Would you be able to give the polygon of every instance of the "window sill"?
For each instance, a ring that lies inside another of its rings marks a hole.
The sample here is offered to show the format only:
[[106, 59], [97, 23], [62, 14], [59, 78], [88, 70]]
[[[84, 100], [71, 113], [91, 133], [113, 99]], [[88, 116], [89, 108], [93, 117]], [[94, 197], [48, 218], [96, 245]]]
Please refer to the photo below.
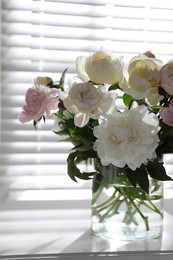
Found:
[[165, 212], [163, 236], [161, 240], [155, 240], [147, 242], [139, 241], [136, 243], [120, 243], [113, 246], [110, 242], [91, 235], [89, 230], [90, 226], [90, 209], [62, 210], [43, 211], [39, 212], [41, 219], [34, 212], [23, 212], [23, 215], [28, 214], [24, 221], [21, 217], [19, 218], [15, 216], [15, 212], [9, 211], [5, 213], [1, 211], [0, 222], [0, 259], [41, 259], [65, 259], [70, 259], [70, 256], [74, 256], [75, 259], [86, 259], [92, 256], [92, 260], [94, 260], [97, 255], [105, 256], [104, 260], [112, 256], [117, 256], [117, 260], [121, 257], [120, 259], [123, 260], [125, 255], [131, 257], [140, 256], [143, 258], [136, 258], [142, 260], [149, 256], [153, 259], [159, 259], [159, 257], [164, 255], [164, 259], [172, 259], [173, 255], [173, 238], [172, 234], [173, 226], [173, 211], [170, 207], [170, 201], [165, 199]]

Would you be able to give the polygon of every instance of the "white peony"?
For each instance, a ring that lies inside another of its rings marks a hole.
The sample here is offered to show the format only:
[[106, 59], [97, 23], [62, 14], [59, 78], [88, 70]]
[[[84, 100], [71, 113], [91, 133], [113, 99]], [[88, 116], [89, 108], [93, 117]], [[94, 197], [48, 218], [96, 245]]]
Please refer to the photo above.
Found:
[[113, 84], [118, 82], [122, 76], [122, 60], [118, 58], [113, 57], [113, 55], [107, 51], [102, 49], [102, 50], [96, 52], [87, 57], [88, 56], [79, 56], [76, 60], [76, 70], [78, 75], [81, 79], [85, 81], [89, 81], [89, 80], [97, 84], [105, 84], [103, 83], [109, 84]]
[[155, 114], [149, 112], [145, 106], [140, 106], [129, 110], [125, 110], [124, 113], [116, 112], [114, 114], [108, 115], [106, 119], [99, 125], [94, 128], [94, 134], [97, 139], [94, 145], [94, 150], [96, 150], [100, 159], [101, 159], [101, 163], [105, 166], [111, 163], [116, 166], [121, 168], [127, 165], [130, 169], [134, 170], [139, 167], [149, 159], [149, 160], [155, 157], [155, 150], [158, 145], [159, 139], [157, 134], [159, 130], [159, 121]]
[[127, 71], [124, 76], [124, 80], [120, 83], [122, 87], [124, 92], [130, 95], [134, 98], [138, 100], [147, 98], [150, 103], [150, 104], [155, 105], [160, 101], [160, 96], [158, 92], [158, 89], [159, 83], [157, 79], [157, 74], [161, 66], [161, 61], [154, 58], [149, 58], [145, 55], [141, 55], [134, 57], [129, 63], [129, 65]]
[[85, 126], [89, 121], [90, 118], [97, 119], [99, 119], [100, 116], [104, 115], [110, 111], [115, 107], [115, 98], [116, 98], [115, 94], [108, 92], [104, 92], [99, 86], [99, 88], [95, 86], [90, 82], [85, 82], [87, 83], [74, 83], [70, 89], [69, 89], [67, 97], [59, 96], [64, 99], [63, 100], [64, 104], [68, 111], [75, 114], [74, 117], [74, 122], [76, 126], [81, 127]]

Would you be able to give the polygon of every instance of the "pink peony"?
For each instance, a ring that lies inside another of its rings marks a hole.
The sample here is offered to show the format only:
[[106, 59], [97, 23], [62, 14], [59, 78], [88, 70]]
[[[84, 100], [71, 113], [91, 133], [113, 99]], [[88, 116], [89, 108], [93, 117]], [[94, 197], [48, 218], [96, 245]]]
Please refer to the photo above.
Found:
[[161, 86], [168, 94], [173, 95], [173, 61], [170, 61], [170, 62], [166, 64], [161, 68], [160, 73], [160, 82]]
[[173, 126], [173, 99], [170, 103], [169, 107], [164, 107], [160, 109], [159, 113], [161, 117], [162, 118], [164, 123], [170, 126]]
[[54, 88], [50, 88], [46, 86], [40, 86], [38, 85], [28, 89], [25, 96], [26, 105], [24, 105], [23, 110], [19, 115], [19, 120], [23, 123], [33, 120], [36, 121], [40, 120], [45, 113], [48, 117], [51, 117], [52, 113], [56, 110], [58, 106], [59, 100], [58, 96], [59, 90], [58, 90]]

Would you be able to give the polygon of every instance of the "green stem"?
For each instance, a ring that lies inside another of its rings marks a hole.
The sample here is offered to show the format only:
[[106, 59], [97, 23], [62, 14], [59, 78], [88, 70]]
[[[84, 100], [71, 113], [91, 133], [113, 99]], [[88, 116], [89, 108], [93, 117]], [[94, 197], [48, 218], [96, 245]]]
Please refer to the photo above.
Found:
[[154, 211], [160, 215], [163, 220], [163, 213], [155, 206], [153, 202], [149, 199], [149, 201], [153, 208], [152, 207], [153, 211]]
[[145, 216], [144, 215], [141, 211], [139, 207], [135, 204], [134, 200], [129, 196], [130, 197], [128, 197], [130, 201], [136, 210], [139, 214], [143, 220], [145, 224], [147, 232], [149, 229], [149, 227], [148, 218], [149, 217]]
[[129, 202], [125, 197], [124, 200], [128, 209], [126, 212], [124, 217], [123, 220], [124, 223], [128, 224], [132, 222], [136, 225], [138, 225], [137, 220], [136, 222], [134, 215], [135, 217], [136, 211], [136, 209], [132, 208], [130, 203]]
[[101, 208], [101, 205], [99, 205], [98, 210], [99, 212], [102, 211], [110, 206], [116, 201], [117, 201], [117, 198], [113, 198], [108, 202], [107, 200], [107, 203], [103, 205], [103, 203]]
[[[121, 194], [117, 191], [114, 191], [114, 192], [110, 198], [101, 204], [94, 206], [92, 206], [93, 209], [96, 213], [97, 211], [97, 216], [101, 216], [101, 217], [99, 217], [99, 222], [105, 221], [104, 220], [111, 211], [114, 210], [115, 213], [116, 211], [117, 213], [118, 209], [123, 202], [123, 200], [119, 200], [122, 195]], [[110, 206], [111, 206], [106, 212], [103, 216], [102, 214], [102, 216], [100, 214], [98, 215], [98, 212], [102, 211], [109, 207]], [[116, 198], [115, 196], [117, 192], [118, 192], [118, 194], [118, 195]]]
[[[93, 206], [95, 205], [91, 206], [98, 209], [100, 208], [100, 210], [105, 208], [111, 204], [113, 199], [114, 201], [116, 198], [115, 199], [116, 190], [109, 199], [108, 199], [102, 203], [98, 205]], [[98, 195], [97, 198], [99, 197]]]
[[102, 192], [102, 191], [104, 187], [105, 186], [100, 186], [98, 190], [96, 191], [98, 192], [93, 193], [92, 201], [92, 205], [95, 204], [98, 198]]
[[114, 208], [117, 203], [117, 200], [115, 201], [116, 203], [113, 203], [111, 207], [107, 210], [105, 214], [103, 214], [101, 218], [100, 217], [99, 222], [102, 222], [109, 214]]
[[[139, 200], [139, 205], [143, 205], [150, 209], [151, 210], [157, 213], [162, 217], [160, 218], [163, 218], [163, 214], [154, 204], [150, 198], [148, 198], [148, 202], [152, 205], [151, 206], [143, 200]], [[160, 199], [161, 199], [161, 197], [157, 198]]]
[[126, 198], [127, 196], [125, 192], [123, 192], [123, 189], [119, 188], [116, 189], [120, 191], [119, 192], [124, 196], [124, 198], [128, 204], [129, 205], [128, 199], [130, 201], [133, 206], [139, 214], [143, 220], [146, 227], [147, 232], [149, 229], [148, 217], [144, 215], [140, 209], [135, 203], [133, 197], [132, 199], [129, 192], [128, 194], [128, 198]]
[[[100, 222], [104, 221], [107, 216], [109, 215], [109, 217], [117, 213], [120, 206], [125, 202], [127, 207], [127, 210], [123, 220], [127, 225], [131, 223], [132, 221], [135, 225], [139, 225], [138, 224], [135, 219], [135, 214], [138, 213], [141, 217], [144, 222], [147, 232], [149, 229], [149, 221], [148, 216], [145, 216], [141, 210], [140, 208], [142, 204], [143, 205], [153, 211], [157, 213], [163, 218], [163, 213], [156, 207], [152, 201], [152, 199], [148, 198], [148, 196], [143, 199], [144, 198], [139, 195], [137, 191], [131, 191], [131, 189], [128, 189], [124, 190], [123, 187], [115, 187], [114, 186], [115, 190], [111, 196], [111, 197], [102, 203], [98, 205], [92, 205], [93, 209], [98, 217]], [[103, 187], [101, 187], [101, 188], [94, 198], [94, 202], [96, 203], [103, 189]], [[99, 212], [104, 211], [102, 210], [106, 210], [102, 216]]]
[[144, 201], [139, 201], [139, 203], [137, 198], [136, 201], [138, 202], [138, 206], [139, 208], [142, 204], [143, 205], [149, 209], [157, 213], [162, 217], [163, 217], [163, 215], [155, 205], [148, 199], [149, 203], [153, 206], [147, 205], [149, 204]]
[[124, 198], [123, 200], [121, 199], [120, 201], [121, 194], [120, 194], [116, 197], [115, 201], [116, 199], [116, 203], [113, 205], [115, 205], [114, 210], [114, 212], [118, 213], [118, 210], [121, 205], [124, 201]]
[[98, 220], [99, 219], [103, 216], [95, 209], [91, 209], [93, 210], [93, 215], [97, 216]]

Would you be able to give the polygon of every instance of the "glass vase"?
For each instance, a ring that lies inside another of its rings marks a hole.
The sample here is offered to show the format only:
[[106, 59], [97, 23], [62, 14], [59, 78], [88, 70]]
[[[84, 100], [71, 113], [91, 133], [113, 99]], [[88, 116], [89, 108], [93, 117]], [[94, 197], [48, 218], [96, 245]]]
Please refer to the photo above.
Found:
[[122, 174], [112, 165], [109, 168], [109, 173], [104, 180], [104, 186], [102, 180], [99, 184], [99, 180], [94, 179], [93, 182], [92, 209], [92, 218], [91, 229], [93, 234], [99, 237], [125, 241], [146, 240], [158, 238], [162, 235], [163, 213], [163, 182], [154, 179], [150, 179], [149, 194], [144, 191], [138, 186], [136, 188], [130, 184], [127, 178]]

